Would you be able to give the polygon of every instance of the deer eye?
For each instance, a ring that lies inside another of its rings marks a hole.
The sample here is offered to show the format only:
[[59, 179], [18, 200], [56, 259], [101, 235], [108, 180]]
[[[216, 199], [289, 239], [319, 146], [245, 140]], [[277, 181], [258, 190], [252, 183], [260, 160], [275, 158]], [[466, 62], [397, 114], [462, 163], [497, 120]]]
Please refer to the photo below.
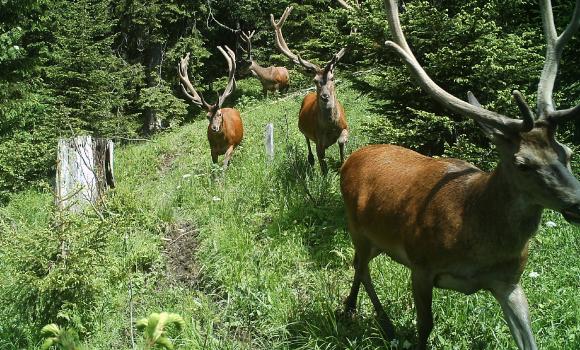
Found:
[[533, 170], [535, 168], [529, 164], [523, 163], [525, 164], [516, 164], [516, 166], [520, 171], [524, 171], [524, 172]]

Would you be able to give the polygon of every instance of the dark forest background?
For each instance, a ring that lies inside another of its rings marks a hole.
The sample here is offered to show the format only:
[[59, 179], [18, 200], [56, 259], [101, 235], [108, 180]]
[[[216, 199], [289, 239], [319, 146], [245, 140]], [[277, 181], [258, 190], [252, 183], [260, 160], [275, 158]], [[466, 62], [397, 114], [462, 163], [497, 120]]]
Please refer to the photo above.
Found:
[[[60, 137], [83, 133], [112, 138], [119, 142], [160, 132], [201, 116], [200, 110], [187, 104], [178, 88], [176, 70], [178, 58], [191, 51], [190, 78], [204, 91], [215, 89], [209, 83], [224, 75], [224, 65], [215, 46], [227, 44], [243, 56], [237, 48], [237, 36], [216, 22], [232, 28], [257, 31], [254, 40], [254, 57], [263, 65], [289, 65], [275, 48], [268, 15], [280, 16], [286, 6], [294, 4], [296, 8], [284, 28], [286, 38], [293, 49], [314, 62], [324, 62], [343, 45], [350, 48], [339, 69], [357, 83], [357, 88], [376, 97], [376, 108], [386, 117], [366, 126], [366, 130], [375, 142], [395, 142], [432, 155], [444, 154], [477, 160], [489, 153], [487, 142], [469, 121], [456, 118], [431, 101], [410, 79], [405, 67], [383, 44], [389, 37], [381, 0], [361, 1], [360, 7], [351, 11], [341, 8], [336, 0], [307, 0], [295, 2], [280, 0], [1, 0], [0, 5], [0, 200], [30, 185], [45, 187], [54, 169], [56, 140]], [[450, 92], [462, 98], [467, 90], [473, 90], [487, 108], [510, 115], [518, 115], [510, 93], [513, 88], [521, 89], [532, 105], [543, 61], [544, 47], [538, 6], [533, 0], [501, 0], [421, 1], [404, 1], [402, 20], [408, 38], [417, 56], [434, 80]], [[565, 50], [555, 90], [556, 105], [561, 109], [580, 103], [580, 47], [577, 35]], [[568, 20], [574, 1], [553, 1], [559, 30]], [[569, 125], [564, 133], [564, 140], [579, 144], [578, 126]]]

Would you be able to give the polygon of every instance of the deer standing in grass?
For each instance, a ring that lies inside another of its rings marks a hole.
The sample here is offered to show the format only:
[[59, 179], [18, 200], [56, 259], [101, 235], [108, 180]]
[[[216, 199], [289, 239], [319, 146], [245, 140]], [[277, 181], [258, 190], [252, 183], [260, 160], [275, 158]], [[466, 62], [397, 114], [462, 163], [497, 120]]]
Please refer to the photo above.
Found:
[[290, 51], [286, 43], [281, 30], [284, 23], [293, 8], [288, 6], [278, 22], [274, 21], [274, 16], [270, 14], [272, 26], [275, 30], [276, 44], [279, 50], [296, 64], [300, 65], [314, 74], [314, 82], [316, 86], [316, 92], [309, 93], [304, 97], [299, 114], [299, 129], [305, 136], [308, 149], [308, 162], [314, 166], [314, 157], [311, 149], [310, 140], [315, 141], [317, 157], [323, 174], [327, 173], [328, 169], [325, 159], [325, 149], [338, 142], [341, 164], [344, 160], [344, 150], [348, 137], [348, 128], [344, 109], [337, 98], [334, 80], [334, 67], [343, 56], [346, 50], [342, 49], [322, 68], [303, 59]]
[[188, 65], [190, 56], [190, 52], [181, 60], [178, 66], [178, 71], [183, 93], [195, 104], [203, 108], [207, 111], [207, 116], [209, 123], [207, 131], [207, 135], [210, 146], [212, 161], [214, 164], [218, 162], [218, 155], [225, 155], [222, 169], [226, 170], [235, 148], [241, 143], [243, 136], [243, 126], [239, 110], [232, 108], [222, 108], [224, 101], [234, 92], [236, 84], [234, 76], [236, 68], [235, 55], [229, 47], [225, 46], [226, 50], [218, 46], [218, 49], [225, 58], [228, 64], [229, 76], [228, 82], [224, 91], [221, 95], [218, 95], [218, 100], [215, 104], [210, 104], [206, 102], [202, 95], [195, 90], [188, 77]]
[[252, 73], [255, 77], [259, 79], [262, 85], [264, 97], [267, 97], [268, 91], [274, 92], [277, 91], [286, 93], [289, 88], [289, 75], [288, 70], [284, 67], [275, 67], [277, 66], [264, 67], [260, 66], [253, 58], [252, 51], [252, 38], [256, 31], [248, 32], [244, 32], [242, 31], [240, 35], [242, 41], [246, 43], [247, 47], [246, 51], [249, 57], [244, 61], [244, 65], [240, 69], [241, 74], [247, 74], [248, 71]]
[[350, 294], [345, 301], [345, 312], [354, 313], [359, 287], [363, 284], [387, 335], [392, 337], [394, 330], [375, 292], [369, 272], [369, 262], [382, 252], [411, 269], [412, 291], [417, 313], [418, 349], [426, 349], [429, 335], [433, 327], [432, 306], [432, 291], [434, 287], [449, 289], [469, 294], [482, 290], [489, 290], [500, 304], [512, 335], [520, 350], [537, 350], [532, 332], [527, 300], [519, 282], [527, 260], [529, 239], [537, 232], [544, 207], [560, 211], [568, 222], [580, 225], [580, 183], [570, 171], [570, 149], [556, 141], [555, 134], [558, 124], [580, 116], [580, 106], [564, 110], [555, 110], [552, 92], [563, 47], [580, 25], [580, 0], [576, 0], [576, 6], [570, 23], [560, 36], [556, 34], [550, 0], [539, 0], [547, 46], [545, 62], [538, 87], [537, 109], [535, 115], [518, 90], [512, 93], [523, 119], [515, 119], [484, 109], [470, 92], [467, 103], [449, 94], [431, 80], [412, 53], [401, 29], [395, 0], [385, 0], [390, 30], [395, 41], [386, 43], [401, 56], [420, 85], [434, 99], [452, 111], [476, 121], [496, 146], [501, 160], [493, 172], [487, 173], [462, 160], [441, 158], [434, 159], [395, 145], [371, 145], [355, 151], [344, 164], [341, 171], [341, 190], [345, 203], [350, 234], [355, 248], [354, 264], [355, 272]]

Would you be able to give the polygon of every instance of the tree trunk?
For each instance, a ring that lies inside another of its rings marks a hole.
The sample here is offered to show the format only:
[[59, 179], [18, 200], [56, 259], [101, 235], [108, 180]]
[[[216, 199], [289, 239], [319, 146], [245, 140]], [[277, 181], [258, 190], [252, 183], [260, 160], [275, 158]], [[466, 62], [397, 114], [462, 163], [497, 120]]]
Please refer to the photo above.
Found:
[[88, 203], [95, 205], [100, 202], [106, 189], [115, 187], [113, 172], [113, 141], [105, 139], [94, 139], [90, 136], [79, 136], [71, 139], [60, 139], [58, 143], [56, 186], [56, 203], [60, 209], [80, 213]]
[[[161, 43], [154, 43], [147, 51], [145, 58], [146, 64], [146, 73], [147, 87], [152, 87], [157, 86], [160, 73], [157, 72], [161, 63], [163, 49]], [[144, 111], [145, 119], [147, 124], [146, 127], [148, 132], [151, 133], [155, 132], [161, 129], [161, 119], [157, 115], [157, 111], [152, 108], [148, 108]]]

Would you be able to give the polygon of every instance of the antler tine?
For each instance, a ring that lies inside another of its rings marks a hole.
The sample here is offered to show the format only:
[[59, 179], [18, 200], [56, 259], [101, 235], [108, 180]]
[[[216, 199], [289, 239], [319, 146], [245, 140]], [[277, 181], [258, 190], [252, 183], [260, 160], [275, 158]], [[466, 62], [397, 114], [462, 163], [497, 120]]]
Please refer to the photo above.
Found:
[[562, 33], [558, 36], [555, 26], [551, 4], [551, 0], [540, 0], [540, 8], [542, 16], [543, 28], [547, 46], [545, 61], [538, 86], [537, 95], [537, 113], [540, 118], [547, 118], [557, 122], [560, 121], [573, 118], [579, 115], [578, 110], [580, 106], [566, 110], [556, 111], [553, 102], [553, 89], [563, 49], [569, 40], [580, 27], [580, 0], [576, 0], [575, 8], [570, 22]]
[[344, 0], [338, 0], [339, 5], [344, 8], [348, 10], [353, 10], [353, 7], [350, 5]]
[[533, 113], [521, 92], [517, 90], [513, 90], [512, 95], [516, 102], [520, 110], [522, 116], [523, 122], [523, 127], [522, 131], [529, 131], [533, 129], [534, 123], [535, 118]]
[[275, 32], [276, 45], [281, 52], [289, 58], [295, 63], [301, 65], [308, 70], [316, 72], [320, 70], [320, 67], [303, 59], [297, 55], [292, 52], [288, 47], [284, 38], [281, 30], [283, 25], [293, 8], [292, 6], [286, 8], [283, 14], [278, 22], [275, 21], [273, 14], [270, 14], [271, 23], [274, 28]]
[[243, 51], [248, 54], [248, 59], [251, 60], [252, 60], [252, 42], [251, 40], [255, 33], [255, 30], [251, 32], [250, 31], [246, 32], [242, 31], [241, 33], [242, 39], [247, 45], [248, 49]]
[[219, 97], [218, 102], [218, 108], [220, 108], [224, 102], [232, 93], [235, 89], [236, 85], [235, 78], [236, 63], [235, 62], [235, 55], [233, 51], [226, 45], [224, 45], [226, 51], [220, 46], [217, 47], [222, 54], [225, 58], [228, 64], [229, 75], [228, 78], [228, 82], [224, 91]]
[[325, 72], [327, 72], [334, 69], [335, 66], [338, 62], [344, 55], [347, 49], [346, 48], [343, 48], [333, 56], [333, 58], [326, 64], [325, 68]]
[[190, 53], [188, 52], [185, 57], [181, 59], [178, 65], [178, 72], [180, 79], [180, 85], [184, 94], [194, 103], [199, 106], [207, 109], [211, 106], [206, 102], [201, 94], [196, 92], [188, 77], [188, 68]]
[[501, 130], [508, 132], [519, 131], [523, 131], [524, 127], [524, 121], [510, 118], [464, 101], [450, 94], [437, 85], [427, 74], [416, 59], [408, 45], [400, 25], [396, 0], [385, 0], [385, 6], [387, 10], [388, 20], [390, 31], [395, 41], [387, 41], [386, 45], [394, 49], [403, 59], [413, 74], [417, 79], [419, 84], [432, 98], [447, 108], [459, 114], [466, 116], [479, 122], [494, 126]]

